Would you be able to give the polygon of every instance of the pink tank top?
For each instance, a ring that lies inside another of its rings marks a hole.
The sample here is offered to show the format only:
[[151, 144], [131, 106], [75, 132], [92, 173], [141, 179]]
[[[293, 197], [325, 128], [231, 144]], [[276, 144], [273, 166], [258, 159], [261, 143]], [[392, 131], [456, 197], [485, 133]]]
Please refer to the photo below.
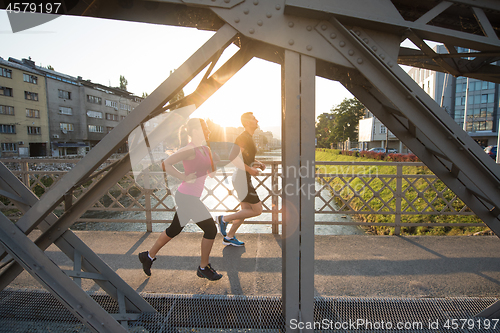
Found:
[[[190, 142], [189, 144], [195, 151], [195, 158], [191, 160], [184, 160], [183, 164], [186, 176], [195, 172], [197, 177], [193, 183], [188, 183], [184, 181], [178, 186], [178, 191], [184, 194], [193, 196], [200, 197], [204, 188], [205, 180], [207, 176], [207, 172], [212, 172], [212, 163], [208, 146], [200, 146], [195, 148]], [[200, 148], [202, 148], [204, 152], [200, 151]]]

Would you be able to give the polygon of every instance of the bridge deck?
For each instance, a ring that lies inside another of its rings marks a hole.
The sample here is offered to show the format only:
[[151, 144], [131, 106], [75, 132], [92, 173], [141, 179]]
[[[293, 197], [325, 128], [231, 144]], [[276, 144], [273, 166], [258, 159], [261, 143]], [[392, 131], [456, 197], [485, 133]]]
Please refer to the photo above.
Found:
[[[351, 236], [317, 236], [315, 240], [315, 296], [394, 297], [423, 297], [500, 296], [500, 240], [495, 236], [424, 236], [420, 237], [374, 236], [357, 235]], [[159, 233], [94, 231], [74, 231], [77, 235], [129, 284], [137, 291], [149, 293], [227, 295], [264, 296], [281, 296], [281, 236], [269, 234], [239, 234], [239, 239], [246, 242], [246, 246], [241, 248], [223, 246], [221, 234], [217, 235], [212, 252], [211, 263], [224, 277], [215, 283], [196, 277], [196, 269], [199, 263], [201, 233], [182, 233], [161, 250], [152, 268], [152, 276], [148, 278], [143, 272], [137, 254], [150, 248]], [[48, 256], [63, 269], [71, 269], [73, 263], [53, 245], [47, 251]], [[13, 288], [42, 288], [24, 271], [9, 287]], [[82, 280], [82, 288], [97, 292], [98, 286], [92, 281]]]
[[[423, 321], [423, 317], [438, 319], [471, 317], [500, 298], [500, 241], [494, 236], [460, 237], [409, 237], [356, 235], [352, 236], [315, 236], [315, 285], [316, 307], [315, 316], [319, 320], [346, 320], [361, 317], [376, 320], [410, 320]], [[247, 243], [244, 248], [224, 247], [221, 243], [221, 235], [217, 236], [212, 253], [211, 264], [225, 276], [220, 281], [212, 282], [198, 278], [195, 271], [198, 264], [201, 233], [182, 233], [162, 250], [153, 266], [153, 275], [148, 278], [142, 271], [136, 254], [148, 248], [156, 241], [157, 233], [88, 231], [76, 231], [77, 235], [85, 242], [127, 282], [165, 315], [172, 312], [172, 304], [183, 304], [176, 320], [176, 327], [203, 327], [203, 316], [193, 316], [193, 309], [201, 312], [220, 307], [212, 317], [229, 319], [227, 328], [256, 327], [255, 319], [262, 324], [262, 318], [268, 316], [267, 326], [271, 331], [280, 328], [281, 288], [281, 237], [269, 234], [241, 234], [239, 238]], [[12, 330], [15, 314], [27, 310], [26, 305], [18, 306], [19, 299], [30, 299], [34, 307], [52, 302], [44, 299], [52, 296], [32, 291], [42, 287], [24, 271], [0, 296], [0, 321]], [[71, 269], [71, 262], [52, 245], [46, 252], [63, 269]], [[98, 292], [95, 282], [83, 280], [82, 287], [90, 293]], [[229, 318], [223, 308], [240, 313], [249, 311], [249, 317], [236, 316]], [[100, 304], [109, 304], [108, 296], [103, 294]], [[7, 311], [13, 311], [13, 317], [5, 316]], [[193, 318], [197, 318], [198, 324], [192, 324]], [[179, 317], [188, 322], [179, 323]], [[7, 297], [13, 290], [17, 293]]]

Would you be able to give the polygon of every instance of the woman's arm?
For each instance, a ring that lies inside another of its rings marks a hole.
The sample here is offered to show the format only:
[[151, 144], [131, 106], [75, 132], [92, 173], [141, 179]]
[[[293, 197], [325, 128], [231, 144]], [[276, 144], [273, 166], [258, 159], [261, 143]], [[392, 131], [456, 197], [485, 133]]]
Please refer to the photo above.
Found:
[[195, 151], [191, 148], [186, 149], [182, 149], [175, 153], [171, 155], [162, 162], [162, 167], [164, 171], [168, 174], [173, 176], [183, 181], [189, 182], [196, 179], [196, 174], [194, 173], [187, 175], [184, 173], [179, 171], [174, 165], [185, 160], [189, 160], [195, 158]]

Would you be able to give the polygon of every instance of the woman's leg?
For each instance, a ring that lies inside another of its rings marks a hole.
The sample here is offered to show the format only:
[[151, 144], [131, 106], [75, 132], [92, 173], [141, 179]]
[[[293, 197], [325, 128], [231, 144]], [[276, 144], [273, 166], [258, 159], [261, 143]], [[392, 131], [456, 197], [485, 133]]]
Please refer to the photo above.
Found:
[[202, 238], [201, 245], [201, 254], [200, 267], [203, 268], [207, 267], [209, 263], [209, 259], [211, 251], [214, 241], [214, 239], [210, 239]]
[[203, 268], [207, 267], [209, 263], [209, 259], [214, 240], [217, 233], [217, 229], [215, 225], [214, 221], [211, 217], [207, 219], [197, 223], [197, 224], [204, 232], [204, 234], [201, 243], [201, 252], [200, 267]]
[[161, 248], [169, 242], [172, 238], [167, 235], [166, 232], [167, 231], [163, 231], [158, 238], [155, 243], [151, 248], [149, 251], [149, 255], [153, 260], [156, 256], [156, 255]]
[[176, 236], [182, 231], [183, 227], [180, 226], [179, 218], [177, 212], [174, 217], [170, 226], [164, 231], [160, 235], [154, 244], [149, 251], [149, 255], [153, 260], [156, 256], [156, 255], [161, 248], [167, 244], [170, 240]]

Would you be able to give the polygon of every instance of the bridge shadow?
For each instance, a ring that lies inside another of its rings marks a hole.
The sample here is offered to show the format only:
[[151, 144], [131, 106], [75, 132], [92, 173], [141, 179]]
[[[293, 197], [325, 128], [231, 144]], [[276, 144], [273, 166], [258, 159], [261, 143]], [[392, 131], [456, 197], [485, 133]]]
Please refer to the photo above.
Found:
[[230, 290], [233, 295], [243, 295], [243, 290], [238, 272], [242, 272], [242, 266], [244, 262], [241, 257], [246, 251], [245, 247], [240, 247], [226, 246], [223, 250], [223, 265], [226, 269], [227, 275], [229, 282], [230, 286]]
[[[410, 238], [406, 237], [396, 236], [399, 238], [403, 240], [428, 252], [440, 258], [448, 260], [451, 259], [423, 245], [416, 242]], [[489, 276], [479, 271], [475, 271], [474, 274], [489, 281], [498, 285], [500, 285], [500, 281]], [[498, 271], [498, 260], [495, 260], [497, 269], [496, 270], [491, 267], [487, 270], [492, 271]], [[465, 264], [467, 263], [462, 263]]]
[[151, 234], [150, 232], [146, 232], [142, 237], [135, 242], [125, 254], [126, 255], [130, 255], [134, 253], [139, 247]]

